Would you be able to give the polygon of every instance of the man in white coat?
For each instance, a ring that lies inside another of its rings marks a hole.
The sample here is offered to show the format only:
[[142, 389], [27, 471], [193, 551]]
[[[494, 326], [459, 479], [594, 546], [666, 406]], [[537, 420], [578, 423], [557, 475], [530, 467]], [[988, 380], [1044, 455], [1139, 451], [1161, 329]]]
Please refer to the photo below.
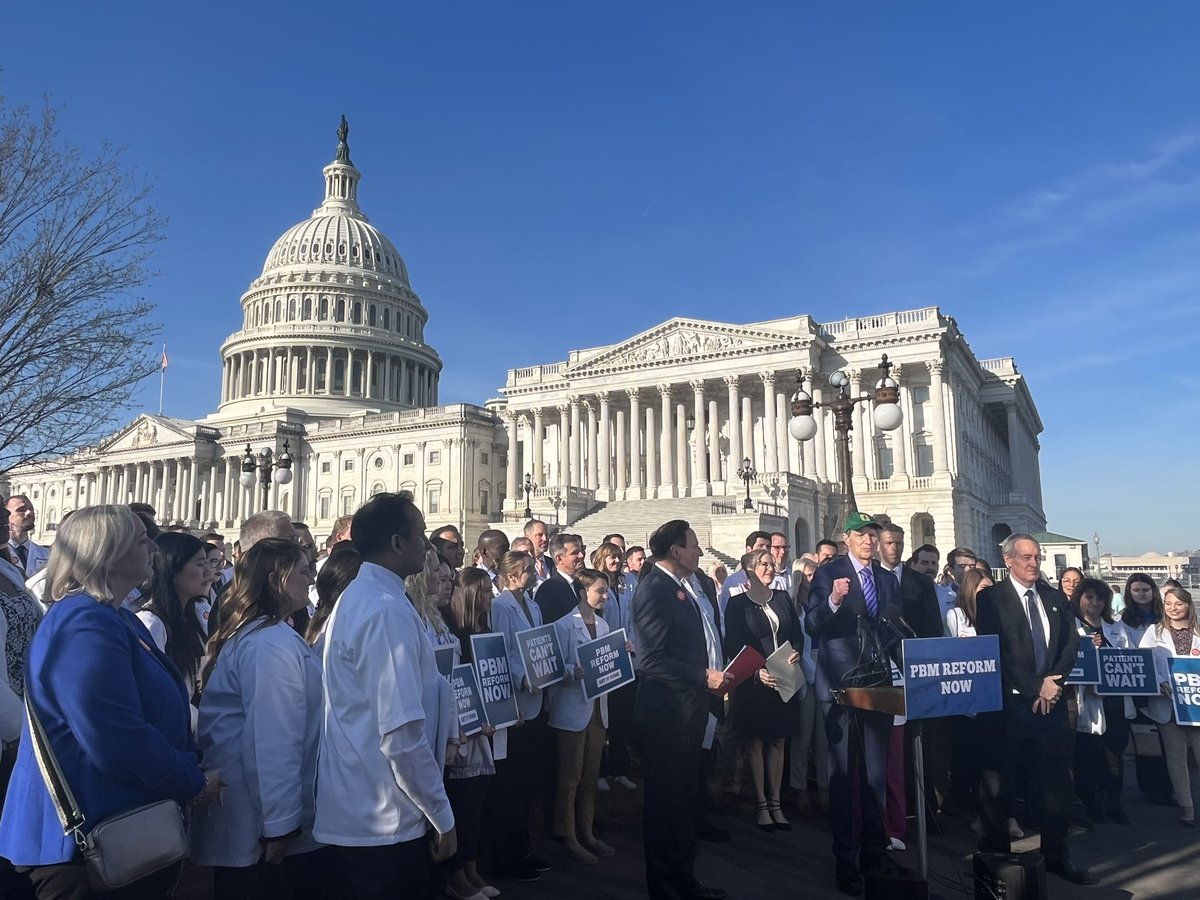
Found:
[[49, 549], [32, 541], [29, 536], [34, 530], [36, 523], [36, 514], [28, 496], [16, 494], [10, 497], [6, 504], [10, 517], [10, 537], [8, 545], [10, 552], [24, 571], [27, 579], [34, 575], [45, 567], [48, 559]]

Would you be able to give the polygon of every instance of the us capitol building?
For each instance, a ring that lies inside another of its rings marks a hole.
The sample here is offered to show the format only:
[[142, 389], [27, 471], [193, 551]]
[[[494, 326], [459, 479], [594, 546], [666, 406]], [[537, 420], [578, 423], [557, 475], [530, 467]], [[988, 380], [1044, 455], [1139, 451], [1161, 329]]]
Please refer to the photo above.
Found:
[[[801, 444], [787, 434], [791, 395], [801, 374], [815, 399], [830, 398], [829, 374], [844, 371], [855, 394], [877, 383], [881, 355], [887, 352], [900, 385], [902, 425], [892, 433], [877, 430], [865, 403], [856, 405], [852, 446], [853, 483], [860, 508], [905, 526], [909, 545], [969, 546], [998, 558], [995, 545], [1010, 532], [1044, 530], [1038, 451], [1042, 421], [1012, 358], [977, 360], [954, 320], [933, 307], [827, 322], [800, 314], [743, 325], [676, 317], [615, 345], [571, 351], [567, 360], [510, 369], [498, 399], [476, 404], [438, 405], [441, 358], [423, 339], [428, 315], [392, 242], [370, 223], [358, 204], [359, 171], [351, 162], [344, 119], [335, 158], [324, 170], [325, 197], [313, 214], [278, 237], [242, 300], [242, 327], [223, 343], [219, 409], [198, 421], [144, 414], [99, 444], [7, 472], [9, 492], [28, 494], [39, 513], [37, 542], [49, 542], [64, 512], [91, 503], [143, 501], [154, 505], [162, 523], [231, 532], [262, 505], [261, 473], [242, 479], [247, 446], [258, 465], [263, 450], [292, 457], [291, 479], [269, 481], [267, 504], [306, 522], [321, 541], [337, 519], [380, 491], [410, 490], [432, 526], [454, 522], [470, 540], [491, 524], [515, 534], [528, 506], [535, 515], [580, 532], [591, 546], [607, 531], [619, 531], [638, 544], [661, 522], [678, 515], [694, 523], [702, 545], [725, 556], [740, 556], [744, 534], [760, 526], [790, 534], [796, 555], [837, 530], [841, 477], [830, 414], [817, 410], [818, 436]], [[738, 474], [747, 458], [755, 471], [749, 481]]]

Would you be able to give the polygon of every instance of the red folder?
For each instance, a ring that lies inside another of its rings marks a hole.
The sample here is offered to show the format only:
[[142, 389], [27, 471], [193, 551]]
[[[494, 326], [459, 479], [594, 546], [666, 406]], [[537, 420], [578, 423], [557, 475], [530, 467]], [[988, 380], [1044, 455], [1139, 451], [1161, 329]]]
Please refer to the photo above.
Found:
[[732, 682], [727, 686], [727, 690], [731, 691], [751, 677], [760, 669], [765, 667], [766, 661], [758, 651], [747, 645], [741, 650], [727, 666], [724, 671], [734, 676]]

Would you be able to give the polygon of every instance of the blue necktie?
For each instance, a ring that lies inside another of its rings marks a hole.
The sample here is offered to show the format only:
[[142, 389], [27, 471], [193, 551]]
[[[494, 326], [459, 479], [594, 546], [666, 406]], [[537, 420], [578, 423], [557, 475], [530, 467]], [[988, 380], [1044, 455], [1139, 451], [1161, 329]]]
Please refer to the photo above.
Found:
[[877, 593], [871, 569], [865, 568], [861, 570], [862, 586], [864, 596], [868, 615], [873, 618], [877, 616], [878, 612], [878, 604]]
[[1045, 673], [1047, 662], [1047, 640], [1040, 613], [1037, 607], [1038, 601], [1034, 590], [1026, 590], [1025, 599], [1026, 611], [1029, 615], [1034, 656], [1035, 673], [1040, 677]]

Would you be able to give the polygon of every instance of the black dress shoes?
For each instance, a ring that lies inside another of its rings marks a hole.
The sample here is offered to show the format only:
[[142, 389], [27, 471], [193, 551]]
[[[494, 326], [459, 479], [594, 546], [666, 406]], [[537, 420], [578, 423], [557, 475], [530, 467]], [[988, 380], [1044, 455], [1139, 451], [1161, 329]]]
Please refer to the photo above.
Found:
[[689, 900], [725, 900], [726, 896], [726, 890], [719, 888], [705, 885], [697, 881], [692, 891], [688, 896]]
[[1068, 859], [1051, 863], [1047, 861], [1046, 868], [1047, 872], [1055, 874], [1073, 883], [1084, 885], [1091, 885], [1096, 883], [1096, 878], [1088, 870], [1077, 867]]
[[862, 896], [865, 888], [863, 878], [857, 869], [852, 865], [844, 863], [838, 863], [836, 869], [836, 883], [838, 888], [842, 893], [853, 896]]

